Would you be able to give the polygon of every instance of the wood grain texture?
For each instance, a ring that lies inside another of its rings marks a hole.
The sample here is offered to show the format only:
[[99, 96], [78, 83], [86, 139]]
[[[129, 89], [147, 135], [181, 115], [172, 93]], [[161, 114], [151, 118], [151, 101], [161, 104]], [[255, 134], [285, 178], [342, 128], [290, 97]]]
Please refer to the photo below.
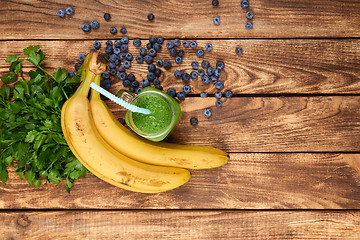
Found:
[[155, 194], [145, 194], [129, 192], [113, 186], [91, 175], [77, 181], [69, 194], [65, 191], [64, 182], [59, 185], [50, 184], [37, 189], [29, 185], [26, 181], [22, 180], [10, 169], [10, 178], [6, 184], [0, 184], [0, 209], [360, 209], [360, 175], [347, 163], [345, 159], [352, 156], [347, 154], [260, 154], [238, 154], [230, 154], [229, 164], [216, 169], [191, 171], [192, 179], [184, 185], [178, 188], [167, 192]]
[[246, 211], [104, 211], [78, 211], [74, 212], [66, 211], [51, 211], [49, 212], [0, 212], [0, 223], [4, 226], [0, 230], [0, 234], [6, 239], [18, 240], [23, 239], [31, 240], [44, 239], [133, 239], [243, 239], [360, 239], [360, 234], [359, 226], [360, 222], [360, 211], [319, 211], [315, 212], [269, 211], [252, 212]]
[[[123, 25], [128, 28], [130, 37], [142, 37], [147, 38], [155, 32], [159, 35], [172, 38], [177, 37], [188, 38], [192, 37], [209, 38], [275, 38], [318, 37], [360, 37], [360, 14], [360, 1], [345, 0], [337, 2], [329, 0], [320, 0], [316, 1], [308, 0], [301, 1], [293, 0], [287, 1], [283, 0], [274, 2], [270, 0], [250, 1], [250, 8], [255, 14], [253, 21], [254, 26], [253, 30], [245, 30], [245, 24], [247, 20], [245, 16], [246, 11], [241, 8], [240, 1], [235, 0], [223, 1], [216, 8], [211, 5], [211, 1], [207, 0], [199, 1], [195, 0], [187, 1], [164, 0], [152, 1], [132, 0], [126, 1], [88, 1], [84, 0], [74, 1], [34, 1], [15, 0], [11, 1], [2, 1], [0, 9], [0, 39], [86, 39], [110, 37], [109, 29], [114, 26], [120, 29]], [[89, 22], [97, 19], [100, 23], [100, 28], [87, 34], [81, 31], [81, 25], [85, 22]], [[75, 11], [74, 16], [62, 19], [57, 16], [57, 11], [68, 6], [72, 6]], [[112, 17], [110, 22], [106, 22], [103, 17], [104, 12], [109, 12]], [[214, 25], [212, 19], [216, 16], [221, 17], [221, 25]], [[152, 12], [155, 16], [155, 21], [151, 22], [147, 20], [147, 15]]]
[[[211, 63], [215, 68], [216, 61], [223, 60], [226, 65], [219, 79], [225, 83], [225, 89], [230, 89], [237, 94], [300, 94], [304, 93], [315, 94], [360, 94], [360, 40], [356, 39], [344, 40], [317, 40], [299, 39], [297, 40], [198, 40], [198, 46], [203, 49], [207, 43], [212, 43], [214, 49], [210, 52], [206, 51], [204, 59]], [[0, 50], [0, 76], [4, 76], [8, 72], [9, 64], [3, 61], [10, 54], [22, 55], [22, 49], [30, 45], [40, 45], [47, 56], [45, 66], [52, 73], [58, 66], [65, 67], [69, 70], [74, 70], [74, 66], [80, 53], [87, 53], [93, 46], [93, 41], [3, 41]], [[174, 70], [181, 70], [191, 73], [191, 61], [197, 61], [201, 63], [203, 59], [196, 57], [195, 50], [180, 48], [186, 51], [183, 63], [179, 65], [175, 64], [174, 59], [168, 54], [168, 50], [164, 47], [155, 59], [171, 59], [174, 67], [169, 71], [164, 71], [160, 79], [164, 88], [174, 87], [178, 90], [182, 90], [183, 82], [174, 78]], [[146, 77], [147, 71], [147, 64], [138, 64], [133, 59], [132, 66], [126, 73], [133, 73], [140, 82]], [[203, 84], [200, 79], [190, 81], [193, 93], [200, 93], [204, 90], [213, 94], [216, 90], [213, 84]], [[122, 84], [113, 76], [114, 91], [122, 88]], [[130, 43], [129, 47], [134, 56], [139, 55], [139, 50]], [[244, 51], [243, 55], [237, 56], [234, 51], [237, 46], [241, 46]], [[101, 40], [102, 46], [105, 46], [106, 40]], [[29, 70], [29, 65], [26, 65], [25, 71]], [[148, 42], [143, 40], [142, 47]], [[104, 52], [104, 47], [100, 50]]]

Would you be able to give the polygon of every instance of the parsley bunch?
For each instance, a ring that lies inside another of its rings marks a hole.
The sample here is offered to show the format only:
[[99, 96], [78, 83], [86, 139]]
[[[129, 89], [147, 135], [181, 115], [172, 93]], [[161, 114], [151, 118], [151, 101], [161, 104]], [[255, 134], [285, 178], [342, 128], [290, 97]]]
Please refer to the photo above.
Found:
[[[73, 95], [80, 83], [81, 67], [77, 75], [70, 77], [65, 69], [59, 67], [53, 75], [49, 74], [41, 65], [45, 56], [38, 46], [30, 46], [24, 49], [25, 58], [11, 55], [4, 61], [11, 63], [9, 74], [1, 78], [0, 99], [0, 179], [4, 184], [9, 177], [7, 170], [8, 165], [15, 165], [15, 170], [22, 180], [26, 178], [29, 184], [39, 188], [43, 181], [46, 185], [49, 182], [57, 184], [66, 179], [66, 189], [69, 193], [73, 183], [80, 176], [84, 177], [87, 171], [83, 165], [77, 160], [66, 143], [61, 126], [61, 108], [65, 101]], [[28, 74], [29, 80], [25, 80], [22, 67], [25, 60], [36, 66], [36, 71], [31, 70]]]

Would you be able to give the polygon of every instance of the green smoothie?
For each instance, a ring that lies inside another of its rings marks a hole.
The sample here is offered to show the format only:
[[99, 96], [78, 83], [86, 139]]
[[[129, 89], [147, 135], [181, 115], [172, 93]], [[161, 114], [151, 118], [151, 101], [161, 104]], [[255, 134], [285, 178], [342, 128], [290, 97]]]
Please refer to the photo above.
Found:
[[164, 98], [158, 95], [144, 95], [138, 99], [135, 105], [142, 108], [148, 109], [152, 112], [148, 115], [137, 113], [132, 113], [132, 119], [135, 125], [140, 131], [151, 134], [160, 132], [164, 130], [169, 124], [171, 119], [171, 111], [169, 105]]

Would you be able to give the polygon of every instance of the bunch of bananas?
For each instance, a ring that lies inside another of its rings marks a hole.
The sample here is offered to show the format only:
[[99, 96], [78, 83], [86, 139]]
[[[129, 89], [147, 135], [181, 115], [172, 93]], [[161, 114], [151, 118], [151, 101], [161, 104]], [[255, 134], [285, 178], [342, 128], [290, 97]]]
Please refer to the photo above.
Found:
[[88, 54], [83, 64], [81, 83], [74, 95], [64, 103], [61, 113], [61, 125], [67, 143], [74, 154], [83, 165], [96, 176], [109, 183], [127, 190], [145, 193], [153, 193], [166, 191], [184, 185], [190, 178], [190, 172], [186, 169], [201, 169], [218, 167], [228, 162], [227, 153], [213, 147], [183, 145], [161, 142], [152, 142], [141, 137], [126, 128], [120, 123], [101, 99], [98, 92], [91, 90], [90, 101], [88, 97], [91, 81], [100, 85], [100, 75], [107, 68], [102, 56], [95, 52]]

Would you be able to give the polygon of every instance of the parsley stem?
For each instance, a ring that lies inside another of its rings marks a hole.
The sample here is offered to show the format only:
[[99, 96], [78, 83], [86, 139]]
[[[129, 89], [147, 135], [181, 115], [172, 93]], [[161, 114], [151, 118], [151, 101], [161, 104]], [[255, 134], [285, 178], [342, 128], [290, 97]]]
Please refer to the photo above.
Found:
[[37, 64], [39, 65], [34, 65], [40, 69], [49, 76], [52, 80], [56, 81], [55, 77], [48, 72], [43, 68], [42, 69], [41, 65]]

